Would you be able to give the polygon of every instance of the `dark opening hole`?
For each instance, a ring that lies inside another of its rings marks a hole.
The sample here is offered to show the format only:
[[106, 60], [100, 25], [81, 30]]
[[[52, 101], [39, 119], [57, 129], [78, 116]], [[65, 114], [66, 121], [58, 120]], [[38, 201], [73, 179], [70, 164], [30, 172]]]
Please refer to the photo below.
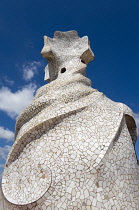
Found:
[[66, 68], [62, 68], [61, 71], [61, 73], [64, 73], [66, 70]]
[[85, 61], [81, 59], [81, 62], [85, 64]]

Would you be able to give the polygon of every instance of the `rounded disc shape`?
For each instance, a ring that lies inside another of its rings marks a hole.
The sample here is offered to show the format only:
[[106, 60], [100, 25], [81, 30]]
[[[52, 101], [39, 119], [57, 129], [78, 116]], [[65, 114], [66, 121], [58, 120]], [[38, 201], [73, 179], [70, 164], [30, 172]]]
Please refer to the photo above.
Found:
[[27, 157], [23, 155], [23, 157], [16, 160], [10, 165], [7, 167], [5, 167], [4, 173], [2, 181], [2, 188], [4, 195], [8, 201], [14, 204], [19, 205], [25, 205], [33, 202], [39, 199], [48, 189], [51, 183], [51, 170], [44, 163], [43, 165], [41, 160], [40, 160], [36, 162], [35, 160], [31, 162], [30, 163]]

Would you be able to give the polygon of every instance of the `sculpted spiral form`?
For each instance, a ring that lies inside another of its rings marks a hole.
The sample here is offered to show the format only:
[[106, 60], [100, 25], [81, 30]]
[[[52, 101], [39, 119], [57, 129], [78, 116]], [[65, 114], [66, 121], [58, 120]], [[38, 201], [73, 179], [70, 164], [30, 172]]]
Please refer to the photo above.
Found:
[[139, 170], [135, 153], [134, 146], [137, 139], [137, 129], [132, 112], [129, 107], [121, 103], [116, 103], [109, 99], [102, 93], [91, 87], [91, 81], [87, 78], [85, 73], [88, 63], [94, 59], [94, 55], [90, 48], [89, 41], [87, 36], [79, 38], [76, 31], [61, 32], [57, 31], [54, 35], [54, 38], [44, 37], [44, 46], [42, 50], [42, 56], [48, 60], [48, 65], [45, 69], [45, 79], [51, 82], [38, 89], [32, 102], [19, 116], [16, 123], [15, 141], [9, 154], [6, 163], [2, 181], [1, 206], [1, 210], [40, 210], [78, 210], [95, 210], [99, 209], [112, 210], [138, 210], [139, 190]]

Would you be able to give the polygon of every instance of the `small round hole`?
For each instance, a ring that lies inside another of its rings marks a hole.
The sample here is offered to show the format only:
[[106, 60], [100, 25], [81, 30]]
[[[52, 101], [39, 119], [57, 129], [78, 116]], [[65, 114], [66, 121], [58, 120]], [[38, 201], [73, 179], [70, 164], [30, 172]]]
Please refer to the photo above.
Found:
[[66, 70], [66, 68], [62, 68], [61, 71], [61, 73], [64, 73]]
[[81, 59], [81, 62], [85, 64], [85, 61]]

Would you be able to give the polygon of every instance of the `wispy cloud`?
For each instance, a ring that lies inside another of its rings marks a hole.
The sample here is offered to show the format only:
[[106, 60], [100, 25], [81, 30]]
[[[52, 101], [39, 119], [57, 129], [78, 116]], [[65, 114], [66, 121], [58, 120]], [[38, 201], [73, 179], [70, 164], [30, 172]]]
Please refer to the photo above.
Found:
[[28, 63], [23, 65], [23, 78], [26, 82], [27, 81], [31, 80], [34, 76], [34, 75], [38, 73], [37, 69], [39, 69], [37, 68], [43, 65], [41, 64], [43, 63], [34, 61], [32, 62], [28, 62]]
[[139, 130], [139, 113], [134, 113], [135, 120], [138, 128]]
[[14, 81], [9, 79], [7, 76], [2, 76], [0, 79], [0, 85], [3, 86], [5, 84], [11, 86], [14, 84]]
[[3, 78], [5, 82], [9, 85], [13, 85], [14, 83], [14, 81], [7, 78], [9, 77], [5, 76], [3, 77], [5, 78]]
[[[0, 147], [0, 160], [6, 160], [7, 158], [7, 156], [11, 148], [11, 146], [7, 145], [3, 146], [5, 147]], [[2, 165], [1, 164], [1, 166], [2, 166]]]
[[29, 105], [34, 96], [35, 91], [37, 87], [35, 84], [30, 83], [29, 85], [25, 86], [20, 90], [17, 90], [19, 91], [13, 93], [10, 89], [6, 87], [2, 87], [0, 90], [0, 110], [5, 111], [8, 115], [9, 116], [14, 119], [18, 116], [21, 111], [28, 105]]
[[5, 128], [0, 126], [0, 138], [5, 139], [6, 139], [7, 142], [15, 140], [14, 139], [14, 132], [10, 131], [9, 129], [5, 129]]
[[[7, 145], [4, 146], [6, 147], [0, 147], [0, 161], [5, 162], [7, 158], [7, 156], [11, 148], [11, 146]], [[4, 164], [0, 164], [0, 183], [1, 181], [4, 167]]]

